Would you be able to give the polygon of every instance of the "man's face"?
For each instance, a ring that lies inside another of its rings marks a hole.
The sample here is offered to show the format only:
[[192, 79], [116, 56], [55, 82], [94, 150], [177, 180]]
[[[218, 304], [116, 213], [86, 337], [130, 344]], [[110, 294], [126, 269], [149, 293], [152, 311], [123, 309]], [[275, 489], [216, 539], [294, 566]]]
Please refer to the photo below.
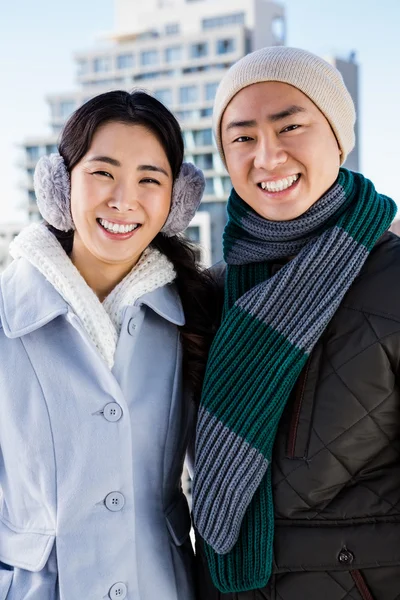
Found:
[[285, 221], [294, 219], [305, 212], [330, 188], [337, 178], [340, 165], [340, 152], [336, 138], [326, 118], [311, 100], [294, 86], [278, 82], [262, 82], [245, 87], [233, 98], [224, 112], [221, 124], [222, 144], [229, 174], [238, 195], [261, 216], [271, 221]]

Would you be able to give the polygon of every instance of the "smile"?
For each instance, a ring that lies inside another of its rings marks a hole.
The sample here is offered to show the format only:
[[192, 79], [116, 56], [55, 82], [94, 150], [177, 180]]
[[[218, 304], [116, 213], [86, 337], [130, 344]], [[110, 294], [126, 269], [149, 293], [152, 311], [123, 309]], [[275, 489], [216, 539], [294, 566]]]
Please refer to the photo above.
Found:
[[125, 234], [130, 233], [142, 225], [138, 223], [122, 224], [111, 222], [105, 219], [98, 219], [99, 224], [107, 231], [111, 233], [118, 234]]
[[300, 178], [300, 174], [296, 174], [279, 180], [271, 181], [263, 181], [257, 185], [262, 189], [273, 193], [280, 192], [289, 188]]

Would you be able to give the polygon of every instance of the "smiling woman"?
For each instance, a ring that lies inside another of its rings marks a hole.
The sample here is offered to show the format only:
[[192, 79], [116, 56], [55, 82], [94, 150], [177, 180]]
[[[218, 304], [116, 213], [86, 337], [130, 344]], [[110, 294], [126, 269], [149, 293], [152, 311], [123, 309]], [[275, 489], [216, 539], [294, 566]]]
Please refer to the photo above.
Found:
[[144, 126], [112, 122], [100, 126], [94, 135], [89, 150], [71, 171], [71, 210], [75, 231], [71, 260], [100, 298], [104, 299], [115, 285], [129, 272], [164, 225], [170, 209], [173, 180], [171, 168], [164, 150], [157, 137]]
[[192, 426], [194, 405], [213, 328], [211, 281], [197, 267], [193, 251], [178, 234], [187, 227], [200, 201], [204, 187], [204, 176], [192, 165], [183, 162], [182, 134], [175, 118], [161, 103], [143, 92], [126, 93], [114, 91], [92, 99], [74, 113], [63, 131], [58, 155], [42, 158], [35, 173], [36, 194], [45, 223], [28, 226], [14, 241], [11, 250], [15, 260], [3, 274], [0, 284], [1, 407], [3, 415], [0, 424], [0, 598], [54, 600], [77, 598], [130, 598], [174, 600], [194, 600], [189, 510], [181, 486], [182, 466]]

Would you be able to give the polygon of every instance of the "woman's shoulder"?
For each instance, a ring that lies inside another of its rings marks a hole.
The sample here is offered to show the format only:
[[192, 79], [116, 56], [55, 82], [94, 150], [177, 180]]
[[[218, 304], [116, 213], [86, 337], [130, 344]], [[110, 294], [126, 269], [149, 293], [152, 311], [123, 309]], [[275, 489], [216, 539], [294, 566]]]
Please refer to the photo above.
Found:
[[37, 329], [57, 316], [66, 313], [68, 308], [66, 303], [55, 289], [38, 270], [25, 259], [21, 257], [14, 260], [0, 275], [0, 321], [2, 331], [10, 338], [20, 337], [27, 332]]

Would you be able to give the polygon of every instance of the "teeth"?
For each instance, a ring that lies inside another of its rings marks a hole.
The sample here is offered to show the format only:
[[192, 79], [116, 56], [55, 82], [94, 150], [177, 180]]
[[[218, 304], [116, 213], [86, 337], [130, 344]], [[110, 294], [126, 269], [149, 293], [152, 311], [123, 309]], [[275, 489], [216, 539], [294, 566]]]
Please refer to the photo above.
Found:
[[266, 190], [270, 192], [277, 192], [282, 191], [290, 187], [299, 177], [299, 175], [293, 175], [283, 179], [275, 181], [267, 182], [261, 182], [261, 188]]
[[99, 219], [99, 221], [103, 228], [113, 233], [127, 233], [132, 231], [136, 229], [139, 225], [140, 224], [127, 224], [125, 225], [113, 223], [108, 221], [104, 219]]

